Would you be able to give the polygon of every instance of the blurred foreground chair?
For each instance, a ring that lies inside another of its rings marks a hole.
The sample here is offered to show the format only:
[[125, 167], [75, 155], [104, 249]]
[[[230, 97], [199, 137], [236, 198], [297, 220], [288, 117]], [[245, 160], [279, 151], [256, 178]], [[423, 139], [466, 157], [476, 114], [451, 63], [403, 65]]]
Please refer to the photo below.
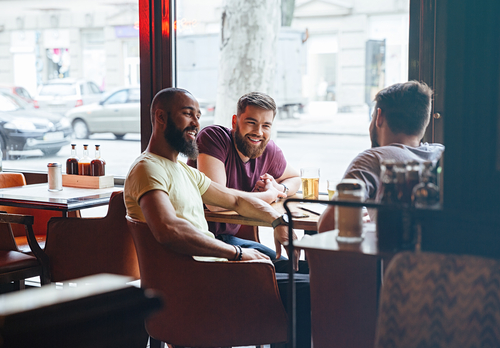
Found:
[[[8, 213], [30, 215], [34, 217], [33, 231], [40, 246], [43, 250], [45, 244], [47, 227], [47, 223], [51, 217], [60, 217], [62, 213], [55, 211], [27, 208], [6, 206], [0, 206], [0, 211], [4, 211]], [[21, 173], [16, 173], [0, 172], [0, 188], [6, 188], [26, 185], [26, 181], [24, 175]], [[21, 226], [14, 225], [12, 228], [15, 238], [16, 244], [19, 250], [26, 253], [31, 251], [24, 231]], [[80, 217], [80, 211], [68, 212], [68, 216], [76, 217]]]
[[[24, 289], [24, 280], [28, 278], [39, 276], [43, 285], [49, 283], [48, 266], [48, 262], [47, 257], [40, 248], [35, 240], [32, 228], [33, 220], [33, 216], [0, 213], [0, 223], [3, 227], [0, 231], [0, 283], [7, 283], [14, 282], [16, 289]], [[34, 256], [25, 254], [19, 251], [16, 246], [12, 232], [10, 228], [11, 224], [15, 224], [24, 225], [25, 233], [30, 246], [32, 248]]]
[[449, 255], [433, 253], [417, 253], [405, 252], [396, 255], [387, 268], [381, 294], [377, 333], [376, 347], [500, 347], [500, 260], [487, 259], [479, 257], [460, 255]]
[[126, 212], [122, 192], [116, 192], [111, 195], [107, 216], [100, 218], [53, 218], [49, 221], [47, 229], [47, 239], [44, 251], [49, 256], [51, 278], [51, 282], [60, 282], [101, 273], [107, 273], [128, 276], [138, 280], [140, 276], [137, 255], [132, 237], [128, 230], [126, 219]]
[[269, 263], [255, 262], [196, 262], [192, 257], [172, 252], [157, 242], [146, 223], [135, 220], [127, 216], [128, 224], [136, 245], [141, 273], [141, 288], [157, 290], [162, 296], [164, 305], [162, 310], [151, 315], [146, 321], [146, 329], [152, 338], [179, 347], [223, 347], [267, 344], [287, 341], [287, 325], [286, 314], [280, 299], [273, 266]]
[[313, 347], [321, 348], [341, 347], [345, 348], [372, 347], [375, 339], [377, 314], [378, 292], [378, 277], [380, 260], [377, 256], [363, 254], [359, 252], [313, 249], [305, 251], [309, 266], [311, 299], [311, 323]]

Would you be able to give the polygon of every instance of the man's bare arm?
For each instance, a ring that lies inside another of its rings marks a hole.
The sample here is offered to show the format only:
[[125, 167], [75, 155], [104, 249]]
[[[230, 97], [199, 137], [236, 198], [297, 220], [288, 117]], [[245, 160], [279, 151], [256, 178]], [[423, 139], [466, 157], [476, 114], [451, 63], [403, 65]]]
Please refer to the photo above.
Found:
[[[212, 181], [217, 183], [225, 187], [227, 183], [227, 180], [224, 163], [218, 159], [212, 156], [205, 154], [199, 154], [197, 161], [197, 166], [199, 170], [209, 177]], [[252, 194], [256, 197], [265, 201], [268, 203], [274, 202], [279, 197], [285, 196], [282, 194], [283, 190], [281, 187], [281, 191], [274, 189], [268, 189], [262, 192], [256, 192]], [[221, 211], [226, 209], [218, 206], [207, 204], [207, 208], [211, 211]]]
[[287, 165], [283, 174], [280, 178], [276, 179], [277, 183], [281, 186], [283, 186], [280, 184], [285, 184], [288, 188], [289, 189], [288, 194], [290, 196], [295, 194], [299, 189], [301, 185], [301, 182], [300, 175], [299, 171], [295, 169], [288, 164]]
[[[256, 198], [254, 194], [227, 188], [214, 182], [212, 182], [209, 188], [202, 197], [205, 204], [218, 205], [230, 210], [234, 210], [243, 216], [266, 222], [271, 223], [281, 215], [268, 204], [260, 199]], [[277, 256], [281, 256], [281, 245], [288, 241], [288, 226], [282, 225], [274, 229], [274, 234]], [[298, 250], [295, 254], [296, 268], [298, 268]], [[297, 238], [294, 232], [294, 239]]]
[[333, 230], [335, 229], [335, 211], [334, 206], [330, 205], [325, 210], [321, 215], [319, 218], [318, 223], [318, 231], [319, 233]]
[[[230, 260], [235, 257], [235, 248], [232, 246], [209, 237], [200, 231], [187, 221], [176, 216], [175, 210], [170, 201], [168, 196], [164, 191], [158, 190], [154, 190], [148, 192], [141, 197], [139, 203], [144, 216], [151, 230], [157, 241], [176, 252], [193, 256], [208, 256], [226, 258]], [[252, 249], [245, 249], [243, 256], [243, 260], [256, 259], [266, 259], [266, 256]]]

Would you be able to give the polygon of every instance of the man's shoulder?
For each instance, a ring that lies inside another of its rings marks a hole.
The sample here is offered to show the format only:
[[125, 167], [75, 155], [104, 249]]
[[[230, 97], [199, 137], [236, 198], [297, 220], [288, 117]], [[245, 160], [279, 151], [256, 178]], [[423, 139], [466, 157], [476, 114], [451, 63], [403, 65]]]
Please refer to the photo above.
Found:
[[209, 137], [213, 138], [214, 137], [231, 138], [231, 129], [221, 125], [210, 125], [205, 127], [201, 130], [200, 131], [198, 135], [198, 140], [200, 137], [204, 138]]
[[175, 164], [168, 159], [152, 153], [148, 152], [143, 152], [133, 163], [129, 171], [128, 176], [135, 174], [142, 175], [146, 172], [155, 171], [159, 170], [161, 168], [166, 169]]

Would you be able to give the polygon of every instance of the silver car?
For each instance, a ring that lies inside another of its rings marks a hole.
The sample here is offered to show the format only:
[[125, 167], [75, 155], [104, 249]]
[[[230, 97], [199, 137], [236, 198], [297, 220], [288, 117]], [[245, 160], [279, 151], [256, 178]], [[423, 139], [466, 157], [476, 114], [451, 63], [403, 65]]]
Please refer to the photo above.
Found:
[[40, 109], [63, 114], [72, 108], [90, 104], [99, 101], [102, 97], [102, 93], [98, 86], [94, 82], [85, 80], [78, 80], [67, 78], [51, 80], [39, 86], [35, 101]]
[[126, 133], [140, 133], [140, 87], [125, 87], [114, 91], [104, 96], [100, 102], [89, 105], [74, 108], [67, 112], [66, 115], [73, 127], [74, 136], [78, 139], [83, 139], [87, 138], [94, 133], [105, 133], [110, 132], [114, 134], [117, 139], [122, 139]]

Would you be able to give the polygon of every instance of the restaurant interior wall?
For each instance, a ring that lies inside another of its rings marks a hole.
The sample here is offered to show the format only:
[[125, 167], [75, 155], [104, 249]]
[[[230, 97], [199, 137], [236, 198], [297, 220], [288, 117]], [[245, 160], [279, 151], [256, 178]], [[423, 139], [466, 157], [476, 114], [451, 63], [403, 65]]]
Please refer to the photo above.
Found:
[[500, 59], [500, 26], [497, 19], [500, 14], [500, 3], [493, 0], [478, 3], [472, 0], [441, 1], [444, 10], [442, 19], [445, 23], [438, 26], [442, 52], [439, 56], [442, 61], [437, 61], [435, 66], [443, 66], [444, 71], [439, 74], [443, 79], [443, 94], [435, 96], [443, 102], [442, 117], [446, 149], [444, 159], [444, 211], [429, 218], [429, 230], [423, 239], [428, 250], [473, 254], [495, 257], [500, 257], [500, 235], [499, 231], [500, 221], [500, 173], [498, 165], [500, 137], [499, 129], [500, 121], [500, 71], [498, 63]]

